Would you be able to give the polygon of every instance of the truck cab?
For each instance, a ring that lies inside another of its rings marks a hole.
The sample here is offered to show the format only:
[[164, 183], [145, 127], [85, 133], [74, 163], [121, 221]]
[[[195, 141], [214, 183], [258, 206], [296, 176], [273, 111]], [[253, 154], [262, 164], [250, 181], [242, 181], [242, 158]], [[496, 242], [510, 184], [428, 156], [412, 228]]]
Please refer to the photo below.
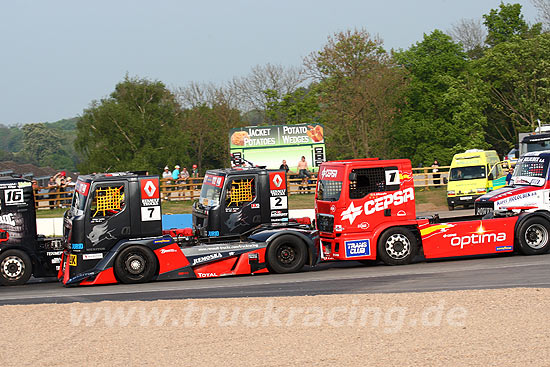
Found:
[[316, 193], [316, 217], [317, 227], [320, 232], [324, 260], [341, 259], [369, 260], [376, 259], [376, 237], [389, 226], [402, 224], [407, 225], [415, 224], [416, 217], [412, 168], [410, 161], [405, 159], [399, 160], [358, 159], [345, 161], [335, 161], [323, 163], [320, 168]]
[[0, 177], [0, 285], [20, 285], [26, 283], [32, 275], [36, 277], [52, 277], [56, 275], [61, 261], [62, 243], [60, 238], [47, 238], [37, 234], [37, 228], [34, 195], [31, 181], [24, 179], [12, 177]]

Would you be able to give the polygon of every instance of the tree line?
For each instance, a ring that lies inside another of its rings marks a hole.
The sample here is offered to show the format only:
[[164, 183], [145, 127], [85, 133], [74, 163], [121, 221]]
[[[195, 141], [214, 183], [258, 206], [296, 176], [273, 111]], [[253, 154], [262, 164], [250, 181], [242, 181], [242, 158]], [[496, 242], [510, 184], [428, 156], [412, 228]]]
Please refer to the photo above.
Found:
[[74, 146], [82, 158], [78, 168], [83, 172], [129, 170], [146, 170], [159, 173], [165, 165], [198, 166], [200, 170], [229, 165], [228, 129], [249, 125], [312, 123], [324, 123], [328, 160], [370, 157], [393, 158], [410, 158], [415, 166], [428, 165], [436, 158], [443, 164], [449, 164], [454, 154], [471, 148], [496, 149], [501, 156], [516, 144], [518, 133], [534, 129], [538, 120], [549, 124], [550, 106], [550, 0], [532, 0], [539, 11], [540, 22], [530, 25], [523, 17], [520, 4], [501, 4], [479, 19], [461, 20], [446, 32], [435, 30], [407, 49], [385, 50], [382, 39], [372, 36], [366, 29], [353, 29], [330, 35], [322, 49], [310, 53], [299, 68], [268, 64], [254, 67], [249, 74], [219, 85], [211, 83], [193, 83], [170, 91], [161, 81], [126, 76], [109, 96], [91, 103], [78, 119]]

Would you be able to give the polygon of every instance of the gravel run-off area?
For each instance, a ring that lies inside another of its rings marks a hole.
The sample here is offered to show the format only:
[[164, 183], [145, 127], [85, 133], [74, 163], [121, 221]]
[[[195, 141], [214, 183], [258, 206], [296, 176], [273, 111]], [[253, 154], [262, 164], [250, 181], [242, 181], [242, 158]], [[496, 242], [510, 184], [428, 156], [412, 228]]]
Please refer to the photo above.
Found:
[[0, 353], [0, 366], [114, 365], [243, 366], [346, 366], [369, 365], [373, 366], [404, 365], [440, 366], [488, 365], [523, 366], [550, 365], [550, 289], [499, 289], [421, 293], [336, 295], [295, 297], [178, 300], [145, 302], [138, 301], [1, 306], [0, 333], [3, 337]]

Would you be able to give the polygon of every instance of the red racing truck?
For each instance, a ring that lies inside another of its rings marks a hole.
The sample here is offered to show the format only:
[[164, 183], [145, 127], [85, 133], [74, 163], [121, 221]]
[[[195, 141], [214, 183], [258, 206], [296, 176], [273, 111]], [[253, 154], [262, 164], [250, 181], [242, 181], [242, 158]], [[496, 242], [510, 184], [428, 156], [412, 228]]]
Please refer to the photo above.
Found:
[[358, 159], [354, 160], [325, 162], [320, 166], [316, 195], [316, 224], [321, 236], [322, 260], [354, 260], [365, 261], [380, 260], [386, 264], [397, 265], [410, 263], [416, 255], [422, 253], [426, 259], [456, 257], [487, 254], [506, 253], [517, 251], [527, 255], [546, 253], [550, 247], [550, 214], [546, 209], [528, 212], [520, 208], [501, 212], [498, 216], [465, 216], [440, 221], [438, 215], [417, 218], [415, 208], [415, 195], [411, 162], [406, 159], [387, 160], [371, 159]]

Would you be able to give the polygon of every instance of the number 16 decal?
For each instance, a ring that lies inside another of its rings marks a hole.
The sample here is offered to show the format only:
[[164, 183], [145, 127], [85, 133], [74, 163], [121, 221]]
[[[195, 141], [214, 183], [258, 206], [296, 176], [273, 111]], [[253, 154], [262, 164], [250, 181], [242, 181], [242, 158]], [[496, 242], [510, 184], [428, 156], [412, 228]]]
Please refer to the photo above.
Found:
[[141, 220], [144, 221], [152, 221], [161, 220], [161, 211], [160, 206], [152, 206], [148, 207], [141, 207]]

